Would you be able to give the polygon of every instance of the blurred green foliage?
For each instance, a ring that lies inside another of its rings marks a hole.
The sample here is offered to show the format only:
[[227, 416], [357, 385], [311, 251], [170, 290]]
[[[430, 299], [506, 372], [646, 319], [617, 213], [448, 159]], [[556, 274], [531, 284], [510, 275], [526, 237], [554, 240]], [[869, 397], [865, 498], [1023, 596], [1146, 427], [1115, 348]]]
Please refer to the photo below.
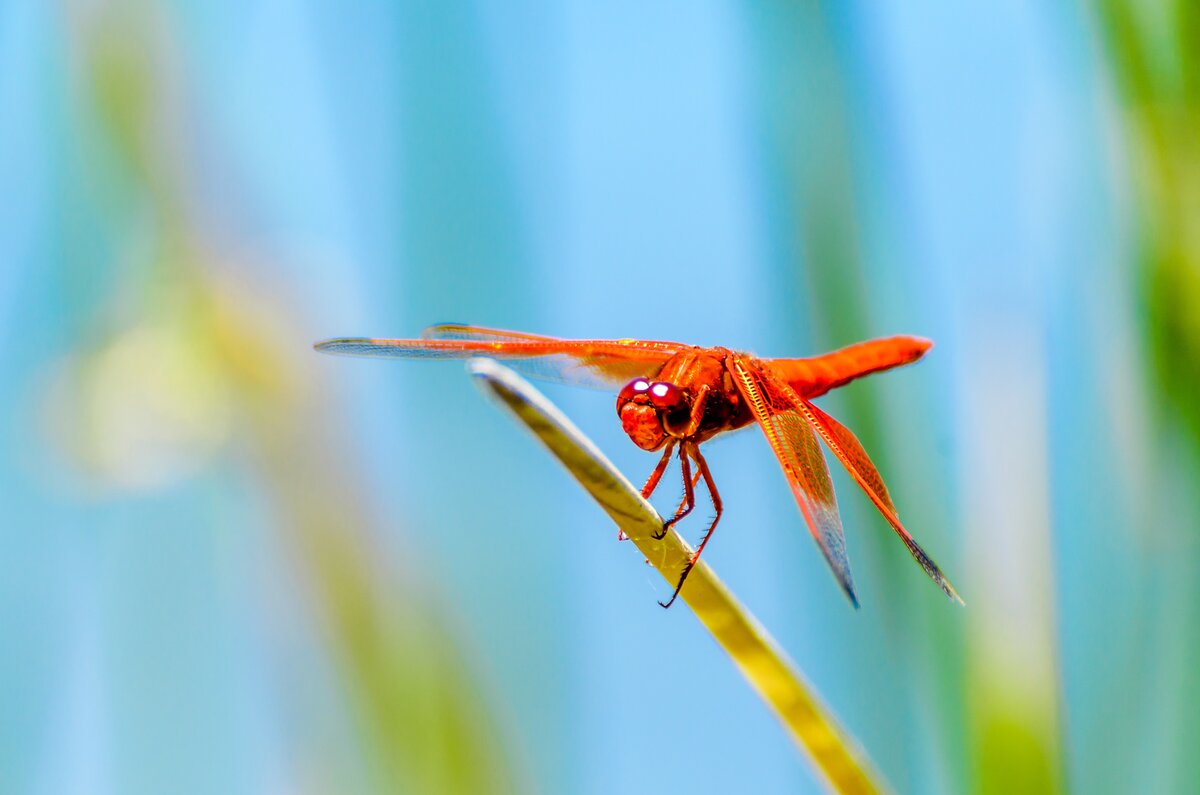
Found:
[[[1170, 641], [1144, 651], [1148, 658], [1142, 673], [1154, 668], [1169, 671], [1190, 669], [1200, 653], [1200, 550], [1195, 546], [1200, 495], [1194, 484], [1200, 457], [1200, 6], [1187, 0], [1097, 0], [1097, 16], [1124, 116], [1124, 150], [1136, 192], [1134, 276], [1130, 291], [1138, 312], [1157, 430], [1148, 444], [1156, 461], [1152, 499], [1162, 505], [1161, 520], [1144, 522], [1138, 529], [1149, 552], [1148, 577], [1156, 583], [1142, 608], [1146, 626], [1160, 626]], [[1192, 675], [1158, 682], [1170, 707], [1158, 726], [1142, 726], [1147, 756], [1159, 756], [1158, 743], [1168, 749], [1160, 774], [1170, 787], [1194, 787], [1200, 779], [1200, 759], [1193, 750], [1200, 746], [1200, 685]]]
[[[115, 559], [170, 580], [193, 561], [156, 559], [160, 502], [251, 525], [261, 508], [290, 581], [288, 615], [320, 637], [301, 648], [318, 672], [253, 691], [267, 751], [228, 776], [280, 774], [315, 791], [525, 791], [535, 784], [662, 777], [734, 775], [748, 754], [771, 777], [810, 784], [789, 751], [760, 749], [777, 727], [725, 720], [725, 747], [692, 763], [694, 739], [744, 704], [717, 686], [696, 700], [660, 653], [691, 647], [695, 673], [720, 658], [672, 621], [630, 613], [611, 588], [626, 569], [560, 566], [557, 552], [510, 542], [530, 524], [513, 495], [541, 462], [502, 456], [506, 438], [461, 421], [471, 404], [431, 371], [396, 381], [438, 408], [354, 448], [347, 400], [331, 397], [308, 348], [314, 324], [288, 290], [332, 291], [318, 323], [367, 308], [405, 332], [430, 321], [465, 320], [556, 333], [703, 335], [745, 330], [744, 343], [802, 356], [888, 332], [933, 335], [939, 345], [919, 369], [855, 383], [828, 401], [875, 458], [909, 527], [962, 589], [966, 610], [949, 608], [848, 480], [837, 484], [865, 605], [853, 618], [820, 603], [828, 583], [796, 576], [810, 561], [764, 555], [729, 531], [712, 556], [766, 616], [901, 792], [1185, 791], [1199, 779], [1200, 558], [1195, 545], [1200, 414], [1200, 10], [1183, 0], [1101, 0], [1082, 9], [923, 11], [785, 1], [726, 8], [666, 6], [556, 10], [488, 4], [193, 4], [119, 0], [60, 4], [0, 29], [4, 55], [20, 50], [30, 29], [46, 39], [24, 56], [37, 75], [10, 70], [0, 82], [16, 100], [0, 132], [20, 127], [49, 164], [28, 170], [44, 195], [27, 236], [12, 246], [14, 298], [12, 403], [18, 407], [6, 459], [25, 526], [10, 529], [9, 617], [42, 625], [11, 634], [6, 696], [38, 677], [62, 706], [4, 703], [24, 770], [56, 767], [55, 750], [117, 760], [78, 776], [122, 784], [153, 766], [138, 742], [178, 720], [169, 704], [140, 724], [128, 714], [192, 685], [160, 659], [119, 665], [220, 617], [210, 603], [180, 618], [167, 598], [157, 624], [138, 612], [146, 595], [90, 557], [109, 507]], [[812, 555], [802, 525], [765, 459], [726, 468], [745, 528]], [[455, 569], [430, 567], [403, 532], [413, 495], [457, 519], [438, 526]], [[1113, 252], [1103, 203], [1124, 198], [1106, 155], [1135, 185], [1133, 257]], [[516, 582], [554, 598], [470, 612], [459, 586], [488, 578], [474, 595]], [[41, 461], [25, 416], [45, 408], [48, 432], [76, 467]], [[161, 741], [171, 755], [147, 779], [210, 761], [180, 734]], [[663, 700], [690, 712], [670, 726], [617, 725]], [[1109, 104], [1107, 77], [1116, 85], [1125, 137], [1105, 153]], [[367, 471], [369, 457], [404, 440], [403, 473]], [[247, 693], [223, 680], [194, 687], [194, 698], [235, 703]], [[909, 71], [900, 81], [941, 84], [916, 99], [873, 69]], [[523, 628], [538, 652], [489, 660]], [[616, 660], [645, 667], [646, 676], [613, 684], [604, 674]], [[233, 719], [218, 708], [194, 737], [224, 736]], [[928, 201], [912, 239], [894, 229], [918, 217], [905, 190]], [[916, 239], [965, 225], [968, 245]], [[21, 98], [48, 89], [31, 104], [47, 118], [23, 126]], [[993, 193], [997, 159], [1022, 176]], [[1017, 609], [1028, 622], [1009, 635], [996, 619]], [[306, 712], [309, 686], [338, 696]], [[230, 648], [208, 649], [213, 670], [229, 664]], [[914, 67], [905, 48], [938, 50]], [[25, 226], [19, 181], [10, 214]], [[1006, 350], [1016, 365], [988, 382]], [[489, 507], [454, 513], [469, 494]], [[1140, 332], [1144, 357], [1123, 350]], [[1011, 250], [975, 251], [1020, 236]], [[997, 505], [1019, 509], [979, 524]], [[94, 605], [90, 588], [120, 595]], [[381, 498], [378, 484], [410, 480]], [[499, 671], [504, 693], [483, 686]], [[997, 350], [970, 338], [995, 334]]]
[[[119, 237], [138, 238], [147, 256], [132, 259], [93, 310], [91, 345], [74, 364], [84, 403], [90, 385], [113, 384], [115, 403], [136, 405], [149, 389], [163, 392], [159, 406], [193, 403], [197, 384], [219, 390], [221, 404], [233, 408], [232, 427], [220, 431], [223, 443], [243, 456], [244, 464], [269, 498], [281, 540], [307, 585], [314, 619], [325, 631], [360, 731], [360, 762], [366, 767], [369, 792], [514, 792], [522, 789], [495, 720], [438, 605], [438, 587], [398, 561], [364, 508], [370, 501], [358, 486], [357, 466], [329, 424], [313, 425], [311, 418], [333, 416], [334, 409], [302, 364], [308, 346], [278, 294], [251, 290], [225, 276], [232, 270], [189, 213], [179, 131], [184, 123], [186, 92], [174, 82], [167, 29], [154, 3], [124, 0], [92, 9], [76, 31], [86, 77], [76, 114], [96, 117], [103, 142], [112, 152], [105, 184], [120, 195], [107, 220]], [[355, 789], [355, 780], [344, 780], [328, 748], [304, 748], [307, 783], [321, 791], [346, 792]], [[150, 352], [138, 347], [138, 370], [107, 379], [92, 374], [114, 358], [103, 353], [133, 337], [152, 340]], [[164, 426], [159, 437], [180, 443], [179, 414], [149, 413], [138, 424]], [[196, 376], [146, 382], [147, 362], [156, 358]], [[76, 448], [87, 463], [105, 469], [103, 450]], [[188, 414], [196, 422], [212, 422], [213, 411]], [[102, 413], [83, 421], [103, 424], [109, 419]]]
[[[773, 3], [753, 13], [763, 87], [764, 126], [768, 131], [770, 161], [785, 165], [774, 186], [786, 211], [775, 220], [776, 258], [794, 281], [779, 296], [803, 296], [806, 300], [783, 306], [781, 317], [806, 317], [814, 338], [806, 343], [819, 351], [892, 332], [878, 324], [880, 302], [903, 302], [913, 297], [873, 285], [864, 261], [868, 238], [888, 238], [895, 230], [873, 228], [861, 190], [879, 185], [867, 176], [885, 166], [873, 161], [867, 140], [878, 110], [862, 110], [850, 44], [844, 35], [848, 11], [818, 3]], [[985, 659], [984, 635], [996, 631], [979, 622], [979, 601], [991, 598], [968, 584], [965, 595], [974, 633], [965, 630], [967, 616], [948, 610], [914, 587], [910, 562], [878, 516], [858, 513], [872, 577], [889, 598], [875, 605], [891, 668], [885, 676], [892, 684], [892, 700], [890, 732], [898, 736], [906, 730], [901, 716], [921, 711], [926, 698], [936, 705], [933, 744], [953, 751], [943, 758], [950, 791], [990, 793], [1023, 792], [1053, 793], [1063, 791], [1063, 752], [1054, 702], [1009, 697], [1008, 684]], [[884, 379], [869, 379], [837, 393], [838, 413], [853, 429], [885, 476], [904, 468], [931, 478], [934, 467], [919, 449], [897, 450], [895, 434], [885, 434]], [[924, 507], [916, 534], [942, 560], [936, 550], [949, 548], [956, 533], [954, 518], [946, 504]], [[839, 492], [843, 504], [859, 498], [854, 490]], [[1033, 656], [1055, 653], [1030, 641]], [[887, 211], [894, 197], [873, 197]], [[899, 749], [884, 745], [879, 752], [894, 755]], [[1048, 559], [1049, 539], [1042, 539], [1042, 553]], [[898, 413], [910, 413], [914, 407], [899, 407]]]
[[1136, 290], [1144, 317], [1145, 342], [1154, 377], [1168, 400], [1171, 416], [1187, 429], [1194, 447], [1200, 448], [1200, 301], [1200, 7], [1187, 0], [1154, 0], [1147, 2], [1100, 0], [1096, 8], [1111, 58], [1111, 67], [1125, 111], [1132, 175], [1139, 192]]

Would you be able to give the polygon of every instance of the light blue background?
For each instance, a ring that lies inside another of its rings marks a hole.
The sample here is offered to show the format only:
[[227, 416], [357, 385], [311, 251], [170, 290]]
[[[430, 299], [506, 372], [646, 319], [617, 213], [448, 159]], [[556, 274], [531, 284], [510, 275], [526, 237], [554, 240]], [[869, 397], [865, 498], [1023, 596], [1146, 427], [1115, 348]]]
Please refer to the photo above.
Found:
[[[793, 656], [900, 792], [955, 792], [972, 782], [960, 668], [962, 639], [975, 631], [964, 522], [977, 507], [962, 492], [973, 377], [984, 340], [1018, 329], [1037, 343], [1029, 362], [1030, 400], [1044, 410], [1054, 633], [1066, 777], [1079, 792], [1125, 791], [1136, 782], [1178, 785], [1193, 771], [1171, 686], [1194, 639], [1173, 637], [1171, 606], [1194, 596], [1195, 569], [1138, 535], [1164, 513], [1118, 461], [1160, 463], [1157, 452], [1120, 446], [1137, 431], [1108, 432], [1137, 413], [1109, 385], [1124, 380], [1141, 407], [1129, 265], [1131, 199], [1101, 46], [1081, 11], [1020, 2], [963, 9], [895, 3], [807, 10], [789, 5], [267, 2], [147, 3], [174, 124], [168, 141], [196, 229], [238, 255], [227, 285], [258, 284], [296, 319], [298, 351], [329, 335], [407, 336], [445, 319], [575, 337], [649, 337], [799, 356], [853, 342], [837, 330], [861, 321], [864, 334], [921, 333], [938, 343], [926, 362], [866, 385], [887, 452], [880, 462], [901, 511], [967, 598], [966, 611], [943, 602], [845, 477], [836, 476], [863, 608], [852, 612], [824, 568], [763, 440], [750, 432], [713, 445], [708, 457], [728, 508], [707, 559]], [[97, 492], [53, 450], [36, 418], [55, 362], [122, 323], [129, 242], [155, 220], [121, 174], [97, 124], [82, 47], [105, 4], [13, 2], [0, 9], [0, 414], [0, 790], [37, 792], [309, 792], [295, 744], [293, 693], [306, 687], [337, 727], [347, 722], [327, 643], [307, 609], [264, 497], [231, 448], [162, 490]], [[539, 792], [818, 792], [807, 764], [686, 608], [658, 609], [666, 586], [538, 446], [475, 391], [458, 366], [304, 357], [303, 371], [335, 394], [334, 415], [310, 418], [350, 439], [390, 555], [424, 574], [525, 782]], [[622, 436], [610, 395], [546, 389], [635, 481], [655, 463]], [[857, 309], [823, 300], [806, 236], [846, 222], [859, 260]], [[1112, 692], [1145, 684], [1126, 722], [1114, 718]], [[332, 756], [354, 759], [355, 734], [334, 728]], [[830, 173], [848, 176], [848, 196], [827, 194]], [[855, 407], [834, 396], [825, 405], [850, 423]], [[367, 787], [353, 771], [333, 788]]]

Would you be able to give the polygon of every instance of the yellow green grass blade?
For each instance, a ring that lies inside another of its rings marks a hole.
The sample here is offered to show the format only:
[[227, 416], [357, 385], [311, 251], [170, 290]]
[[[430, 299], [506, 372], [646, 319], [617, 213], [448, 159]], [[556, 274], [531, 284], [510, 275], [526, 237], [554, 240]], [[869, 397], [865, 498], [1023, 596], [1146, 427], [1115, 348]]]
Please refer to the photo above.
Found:
[[[737, 600], [703, 560], [692, 571], [679, 594], [777, 716], [797, 744], [805, 751], [833, 793], [876, 793], [889, 791], [855, 741], [842, 729], [788, 657], [753, 616]], [[597, 448], [552, 403], [512, 371], [491, 360], [479, 359], [469, 362], [469, 371], [537, 436], [620, 527], [646, 559], [656, 567], [672, 588], [693, 551], [673, 530], [661, 541], [652, 537], [662, 529], [663, 518]]]

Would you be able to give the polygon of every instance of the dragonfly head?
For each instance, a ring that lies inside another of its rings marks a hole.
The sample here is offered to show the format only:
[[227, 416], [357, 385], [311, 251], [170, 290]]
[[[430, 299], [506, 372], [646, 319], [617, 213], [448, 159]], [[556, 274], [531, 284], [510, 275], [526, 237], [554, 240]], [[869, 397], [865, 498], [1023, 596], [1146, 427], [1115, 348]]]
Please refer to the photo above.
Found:
[[678, 424], [678, 415], [682, 412], [686, 415], [687, 410], [685, 394], [679, 387], [668, 382], [652, 382], [644, 378], [636, 378], [622, 389], [617, 400], [616, 408], [625, 431], [639, 448], [650, 451], [660, 448], [668, 438], [666, 427], [669, 421], [675, 420], [672, 425]]

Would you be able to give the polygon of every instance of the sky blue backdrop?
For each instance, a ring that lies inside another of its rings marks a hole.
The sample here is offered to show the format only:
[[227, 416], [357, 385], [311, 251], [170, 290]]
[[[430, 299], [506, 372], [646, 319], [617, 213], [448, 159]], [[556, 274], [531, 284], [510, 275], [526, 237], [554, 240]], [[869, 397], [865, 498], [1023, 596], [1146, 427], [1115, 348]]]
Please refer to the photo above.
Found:
[[[1159, 751], [1106, 761], [1105, 752], [1135, 739], [1105, 723], [1103, 695], [1131, 664], [1130, 593], [1146, 593], [1124, 563], [1138, 548], [1122, 525], [1146, 501], [1111, 463], [1139, 402], [1112, 389], [1135, 356], [1122, 253], [1128, 209], [1097, 42], [1079, 10], [1020, 3], [965, 10], [897, 3], [812, 11], [720, 3], [472, 3], [333, 4], [265, 1], [156, 4], [180, 122], [175, 131], [192, 214], [205, 234], [243, 255], [228, 277], [271, 287], [299, 318], [298, 350], [328, 335], [411, 336], [431, 322], [454, 320], [568, 336], [676, 339], [790, 356], [845, 343], [814, 323], [793, 208], [826, 198], [794, 195], [792, 179], [828, 165], [804, 154], [809, 138], [833, 135], [851, 160], [868, 332], [928, 335], [938, 346], [921, 366], [881, 377], [882, 428], [894, 451], [885, 472], [903, 512], [972, 605], [972, 573], [987, 565], [987, 546], [965, 529], [974, 510], [966, 470], [982, 460], [1006, 460], [1004, 423], [1041, 423], [1048, 491], [1054, 625], [1070, 777], [1082, 791], [1119, 791], [1118, 781], [1155, 780], [1173, 734], [1136, 740]], [[0, 11], [0, 374], [0, 496], [5, 518], [0, 529], [0, 783], [16, 792], [303, 791], [304, 771], [290, 751], [289, 693], [322, 681], [333, 722], [342, 721], [318, 631], [288, 609], [295, 588], [255, 486], [221, 456], [157, 491], [97, 492], [48, 446], [36, 416], [55, 362], [81, 345], [120, 278], [131, 213], [114, 226], [93, 183], [113, 179], [92, 136], [77, 46], [97, 12], [89, 3], [8, 3]], [[459, 367], [312, 357], [302, 365], [337, 394], [336, 415], [311, 418], [351, 438], [392, 552], [426, 574], [531, 786], [543, 792], [817, 792], [806, 764], [686, 609], [659, 610], [664, 585], [551, 460], [473, 388]], [[904, 551], [866, 546], [865, 536], [886, 531], [844, 477], [837, 480], [864, 609], [852, 612], [827, 574], [763, 440], [748, 432], [713, 446], [709, 458], [728, 507], [709, 561], [777, 636], [902, 792], [952, 792], [965, 774], [954, 708], [931, 649], [890, 635], [888, 565]], [[608, 394], [546, 390], [636, 480], [655, 463], [623, 438]], [[1039, 416], [993, 415], [974, 401], [993, 352], [1007, 365], [999, 373]], [[900, 586], [927, 611], [953, 611], [911, 566]], [[942, 529], [922, 532], [921, 517], [946, 516]], [[851, 127], [826, 129], [831, 106]]]

